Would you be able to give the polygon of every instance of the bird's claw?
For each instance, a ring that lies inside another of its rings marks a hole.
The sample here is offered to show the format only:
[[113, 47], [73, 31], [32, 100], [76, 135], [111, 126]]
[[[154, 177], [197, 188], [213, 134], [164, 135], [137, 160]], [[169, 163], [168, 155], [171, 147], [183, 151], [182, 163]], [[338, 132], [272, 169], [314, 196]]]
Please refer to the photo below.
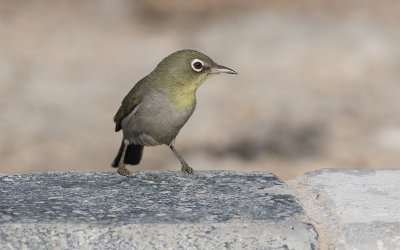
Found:
[[132, 173], [124, 166], [120, 166], [119, 168], [118, 166], [118, 171], [117, 171], [120, 175], [130, 177], [132, 177]]
[[192, 174], [193, 172], [193, 168], [192, 168], [185, 164], [186, 165], [182, 165], [181, 172], [182, 170], [182, 173]]

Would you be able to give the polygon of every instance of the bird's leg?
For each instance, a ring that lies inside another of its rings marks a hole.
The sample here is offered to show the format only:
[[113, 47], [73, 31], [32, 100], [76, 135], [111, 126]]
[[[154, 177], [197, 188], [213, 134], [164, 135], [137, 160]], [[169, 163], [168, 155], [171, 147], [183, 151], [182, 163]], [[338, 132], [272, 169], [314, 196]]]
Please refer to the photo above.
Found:
[[118, 168], [117, 172], [121, 175], [126, 176], [132, 176], [132, 175], [128, 169], [126, 167], [124, 163], [124, 160], [127, 148], [129, 144], [129, 142], [128, 140], [124, 140], [124, 146], [119, 163], [118, 164]]
[[193, 173], [193, 169], [190, 167], [189, 167], [187, 163], [175, 148], [174, 147], [172, 142], [169, 146], [170, 148], [173, 152], [180, 162], [182, 166], [181, 171], [184, 173], [192, 174]]

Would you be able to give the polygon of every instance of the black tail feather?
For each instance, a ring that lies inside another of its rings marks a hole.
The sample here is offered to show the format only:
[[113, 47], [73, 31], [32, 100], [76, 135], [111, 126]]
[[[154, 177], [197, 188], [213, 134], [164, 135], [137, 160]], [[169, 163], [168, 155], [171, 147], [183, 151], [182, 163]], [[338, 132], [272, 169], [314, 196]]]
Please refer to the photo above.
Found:
[[[127, 164], [134, 165], [138, 164], [141, 160], [143, 152], [143, 146], [141, 145], [136, 145], [130, 144], [132, 145], [128, 145], [127, 148], [124, 159], [124, 163]], [[118, 167], [118, 164], [122, 155], [122, 153], [124, 146], [124, 141], [122, 141], [119, 151], [117, 155], [111, 165], [113, 166], [111, 167]]]
[[124, 160], [124, 163], [128, 164], [133, 165], [139, 164], [141, 160], [143, 152], [143, 148], [145, 148], [141, 145], [128, 145]]

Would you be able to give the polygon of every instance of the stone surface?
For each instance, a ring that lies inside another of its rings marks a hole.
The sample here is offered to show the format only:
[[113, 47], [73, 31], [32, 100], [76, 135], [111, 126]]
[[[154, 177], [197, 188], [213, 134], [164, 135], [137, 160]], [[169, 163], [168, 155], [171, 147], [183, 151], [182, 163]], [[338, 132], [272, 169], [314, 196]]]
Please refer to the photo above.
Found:
[[316, 227], [320, 237], [321, 248], [352, 249], [400, 249], [400, 170], [362, 170], [340, 169], [325, 169], [308, 173], [287, 182], [289, 187], [303, 205], [310, 219]]
[[291, 194], [284, 183], [275, 176], [267, 173], [242, 173], [225, 171], [197, 172], [189, 177], [178, 172], [162, 171], [144, 171], [132, 178], [122, 177], [115, 173], [41, 173], [18, 175], [0, 175], [0, 248], [46, 248], [157, 248], [161, 247], [170, 248], [261, 248], [311, 249], [318, 248], [318, 235], [311, 224], [307, 222], [302, 208]]

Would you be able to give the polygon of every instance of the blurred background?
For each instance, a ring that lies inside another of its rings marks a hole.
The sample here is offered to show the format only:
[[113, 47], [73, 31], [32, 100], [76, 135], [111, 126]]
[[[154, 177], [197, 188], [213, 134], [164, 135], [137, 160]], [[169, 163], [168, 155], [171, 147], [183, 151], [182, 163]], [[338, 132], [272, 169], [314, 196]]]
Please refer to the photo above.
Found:
[[[195, 170], [225, 169], [245, 171], [269, 171], [285, 179], [316, 169], [325, 168], [360, 168], [365, 169], [400, 168], [400, 2], [395, 0], [374, 1], [346, 0], [257, 1], [253, 0], [189, 1], [181, 0], [159, 1], [153, 0], [127, 1], [96, 0], [78, 1], [61, 0], [53, 1], [12, 1], [0, 0], [0, 173], [22, 173], [42, 171], [116, 171], [109, 166], [119, 148], [122, 135], [114, 132], [113, 117], [123, 98], [136, 82], [153, 70], [160, 60], [174, 51], [185, 48], [196, 49], [212, 57], [215, 61], [239, 71], [239, 76], [221, 75], [208, 79], [197, 92], [198, 104], [195, 113], [176, 139], [176, 147]], [[180, 170], [179, 162], [165, 145], [145, 149], [142, 163], [129, 169]]]

